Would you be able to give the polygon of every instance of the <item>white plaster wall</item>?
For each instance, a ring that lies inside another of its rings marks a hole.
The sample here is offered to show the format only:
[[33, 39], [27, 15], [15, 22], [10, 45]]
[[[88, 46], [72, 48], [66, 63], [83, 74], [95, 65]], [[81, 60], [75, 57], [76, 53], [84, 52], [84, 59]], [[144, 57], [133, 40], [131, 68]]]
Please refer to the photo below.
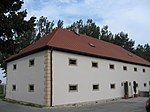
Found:
[[[102, 59], [85, 56], [78, 55], [76, 54], [66, 53], [58, 51], [53, 51], [52, 56], [52, 72], [53, 88], [52, 93], [53, 97], [52, 102], [53, 106], [56, 105], [60, 105], [74, 103], [92, 101], [121, 97], [125, 96], [124, 95], [124, 87], [120, 84], [125, 81], [131, 82], [135, 81], [138, 82], [140, 92], [141, 91], [148, 91], [149, 89], [150, 73], [150, 68], [142, 66], [130, 64], [119, 62]], [[78, 84], [78, 92], [70, 92], [68, 91], [69, 87], [68, 84]], [[77, 59], [77, 66], [69, 66], [68, 63], [68, 58], [72, 58]], [[100, 89], [98, 90], [100, 91], [92, 91], [92, 85], [95, 84], [99, 84]], [[98, 62], [98, 68], [92, 68], [91, 66], [91, 62], [93, 61]], [[116, 89], [111, 90], [110, 87], [110, 83], [115, 83], [116, 85]], [[109, 68], [109, 64], [114, 64], [115, 66], [115, 70], [110, 70]], [[123, 71], [123, 66], [128, 66], [127, 71]], [[134, 67], [137, 67], [138, 71], [139, 72], [134, 72]], [[132, 86], [130, 90], [130, 95], [133, 95], [132, 88]], [[142, 70], [142, 69], [145, 68], [146, 72], [144, 74]], [[144, 83], [147, 83], [147, 87], [144, 87]]]
[[[45, 51], [37, 53], [36, 53], [19, 59], [8, 63], [7, 66], [7, 87], [8, 85], [7, 89], [6, 98], [13, 99], [15, 100], [28, 102], [32, 103], [39, 104], [43, 105], [44, 103], [44, 59]], [[34, 92], [28, 92], [28, 85], [30, 84], [34, 84], [35, 89]], [[35, 61], [35, 65], [31, 67], [29, 67], [29, 61], [30, 59], [34, 59]], [[15, 84], [17, 88], [16, 91], [12, 91], [12, 85]], [[15, 70], [13, 70], [13, 64], [17, 64], [17, 69]]]

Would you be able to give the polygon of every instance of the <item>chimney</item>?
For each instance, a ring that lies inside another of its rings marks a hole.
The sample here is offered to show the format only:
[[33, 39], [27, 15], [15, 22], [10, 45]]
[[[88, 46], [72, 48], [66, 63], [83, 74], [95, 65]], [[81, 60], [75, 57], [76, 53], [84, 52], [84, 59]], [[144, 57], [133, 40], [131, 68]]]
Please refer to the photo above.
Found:
[[74, 28], [74, 32], [77, 34], [79, 34], [79, 29], [77, 23]]

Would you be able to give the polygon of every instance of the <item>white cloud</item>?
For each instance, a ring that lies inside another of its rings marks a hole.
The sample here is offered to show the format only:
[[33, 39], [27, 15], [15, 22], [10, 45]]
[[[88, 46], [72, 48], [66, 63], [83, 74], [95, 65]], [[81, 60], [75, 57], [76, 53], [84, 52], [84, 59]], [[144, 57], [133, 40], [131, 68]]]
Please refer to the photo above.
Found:
[[110, 29], [114, 33], [118, 33], [122, 31], [129, 33], [129, 38], [136, 40], [137, 44], [139, 43], [143, 44], [146, 43], [150, 43], [150, 38], [147, 37], [150, 35], [149, 28], [150, 30], [150, 21], [149, 23], [150, 17], [150, 1], [148, 0], [136, 1], [138, 0], [42, 0], [38, 1], [34, 0], [25, 0], [25, 4], [23, 8], [27, 8], [28, 10], [28, 19], [32, 16], [34, 16], [38, 17], [43, 16], [47, 17], [50, 21], [54, 20], [56, 21], [59, 19], [64, 20], [65, 25], [68, 25], [80, 19], [82, 19], [85, 21], [89, 18], [93, 19], [99, 26], [108, 25]]

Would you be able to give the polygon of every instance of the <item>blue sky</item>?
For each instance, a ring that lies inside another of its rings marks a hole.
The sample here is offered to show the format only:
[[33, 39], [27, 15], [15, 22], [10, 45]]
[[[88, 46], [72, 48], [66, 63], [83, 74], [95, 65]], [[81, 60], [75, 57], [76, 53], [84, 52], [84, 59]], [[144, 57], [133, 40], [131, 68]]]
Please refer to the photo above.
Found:
[[47, 16], [50, 21], [54, 20], [56, 23], [59, 19], [64, 20], [64, 22], [65, 26], [69, 25], [74, 22], [82, 18], [85, 22], [88, 18], [93, 19], [96, 23], [98, 25], [101, 27], [104, 25], [108, 25], [109, 26], [109, 30], [113, 32], [114, 33], [118, 33], [122, 31], [123, 31], [129, 34], [129, 38], [130, 38], [136, 41], [136, 45], [138, 44], [142, 44], [149, 43], [150, 41], [149, 34], [150, 36], [150, 30], [149, 32], [150, 26], [150, 21], [149, 23], [150, 17], [150, 0], [24, 0], [24, 2], [23, 9], [27, 9], [28, 15], [27, 19], [28, 18], [32, 17], [30, 16], [35, 16], [39, 18], [41, 16], [45, 16], [46, 18]]
[[[109, 30], [113, 32], [114, 33], [118, 33], [122, 31], [127, 33], [129, 34], [129, 38], [134, 40], [136, 41], [136, 45], [139, 44], [143, 44], [150, 43], [150, 0], [24, 0], [24, 3], [22, 9], [27, 9], [28, 14], [27, 19], [31, 17], [32, 16], [36, 16], [38, 19], [41, 15], [47, 17], [50, 21], [54, 20], [56, 23], [59, 19], [64, 21], [64, 25], [67, 26], [80, 19], [82, 19], [85, 21], [90, 18], [91, 20], [92, 18], [94, 22], [101, 27], [104, 25], [108, 25], [109, 26]], [[3, 79], [2, 78], [0, 74], [0, 79]], [[1, 74], [1, 70], [0, 73]]]

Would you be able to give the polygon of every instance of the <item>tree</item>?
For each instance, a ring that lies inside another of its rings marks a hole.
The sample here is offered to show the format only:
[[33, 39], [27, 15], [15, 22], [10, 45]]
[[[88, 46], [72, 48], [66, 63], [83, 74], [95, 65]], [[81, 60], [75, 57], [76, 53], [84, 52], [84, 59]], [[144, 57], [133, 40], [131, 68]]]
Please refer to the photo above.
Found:
[[109, 32], [108, 30], [108, 26], [106, 26], [108, 25], [104, 26], [101, 28], [100, 35], [100, 39], [105, 41], [110, 42], [112, 43], [113, 41], [113, 35], [110, 30]]
[[135, 49], [134, 51], [136, 55], [137, 55], [149, 61], [150, 61], [150, 45], [149, 44], [141, 45], [139, 44]]
[[58, 28], [63, 28], [63, 20], [58, 20], [57, 25]]
[[83, 24], [83, 20], [80, 19], [79, 21], [73, 23], [71, 26], [70, 26], [66, 28], [72, 31], [74, 31], [76, 27], [79, 29], [79, 33], [81, 34], [85, 34], [85, 35], [93, 37], [99, 39], [100, 31], [99, 25], [98, 27], [95, 23], [95, 21], [94, 23], [92, 19], [88, 19], [86, 23], [87, 24]]
[[[31, 17], [29, 20], [25, 20], [25, 18], [27, 15], [27, 14], [26, 10], [20, 11], [21, 7], [23, 3], [23, 1], [21, 0], [10, 0], [4, 1], [6, 0], [1, 0], [0, 3], [0, 68], [5, 71], [6, 70], [6, 66], [5, 59], [9, 57], [9, 56], [18, 52], [20, 48], [20, 44], [22, 48], [26, 46], [30, 42], [27, 42], [32, 37], [28, 36], [28, 38], [25, 38], [27, 34], [33, 32], [35, 24], [35, 17]], [[26, 42], [26, 44], [25, 45], [23, 40], [27, 41]]]
[[120, 46], [129, 51], [133, 52], [135, 41], [133, 41], [133, 40], [128, 38], [128, 34], [123, 32], [119, 32], [121, 33], [116, 34], [113, 40], [113, 43]]
[[37, 40], [46, 35], [50, 32], [51, 32], [55, 29], [53, 28], [54, 26], [54, 21], [50, 22], [47, 18], [48, 17], [43, 17], [42, 15], [39, 19], [38, 21], [37, 19], [36, 28], [37, 35], [35, 39], [36, 40]]

